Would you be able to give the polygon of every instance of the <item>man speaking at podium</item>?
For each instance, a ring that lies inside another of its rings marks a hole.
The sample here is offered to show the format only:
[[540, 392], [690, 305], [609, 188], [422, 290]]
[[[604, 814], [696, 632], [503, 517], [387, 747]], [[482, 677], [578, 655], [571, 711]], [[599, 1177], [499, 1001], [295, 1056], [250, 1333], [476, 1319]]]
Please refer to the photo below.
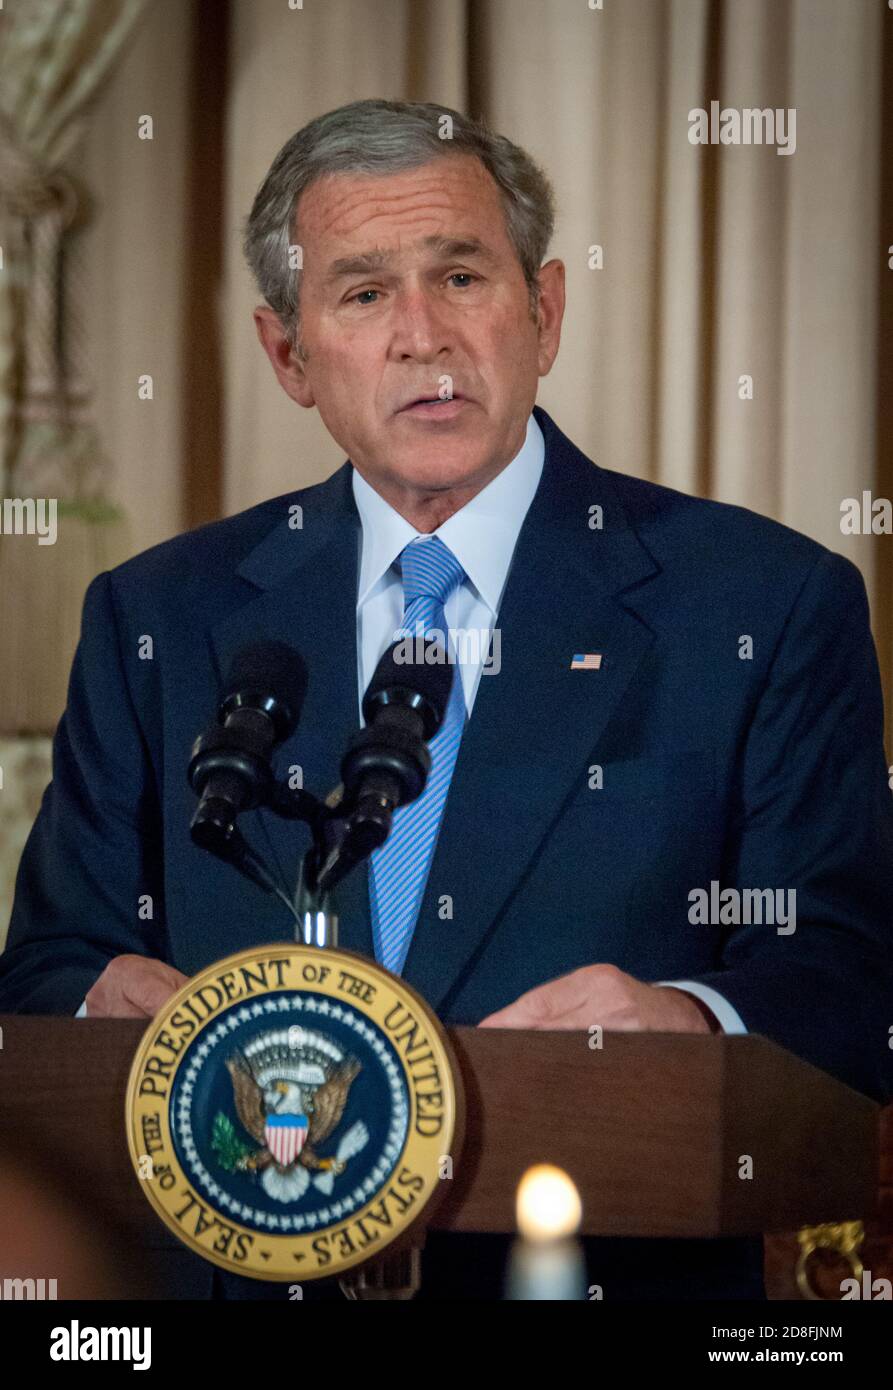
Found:
[[[390, 841], [342, 886], [341, 945], [374, 956], [413, 985], [448, 1024], [561, 1029], [759, 1032], [878, 1100], [893, 1094], [893, 815], [882, 740], [882, 700], [863, 583], [854, 565], [801, 535], [740, 508], [692, 498], [591, 463], [534, 401], [558, 351], [564, 307], [564, 264], [546, 257], [554, 220], [549, 181], [521, 149], [444, 108], [362, 100], [315, 120], [285, 144], [259, 191], [246, 227], [245, 249], [267, 304], [254, 312], [258, 335], [282, 387], [299, 406], [316, 408], [349, 459], [329, 480], [169, 541], [95, 579], [88, 590], [67, 707], [55, 737], [53, 779], [22, 858], [7, 950], [0, 969], [0, 1010], [150, 1017], [189, 975], [235, 949], [293, 936], [288, 912], [189, 841], [194, 799], [184, 776], [193, 739], [209, 720], [231, 655], [253, 639], [279, 639], [301, 653], [309, 678], [302, 720], [280, 755], [318, 793], [331, 786], [377, 661], [405, 620], [441, 614], [462, 657], [424, 796], [397, 814]], [[605, 1297], [762, 1297], [759, 1241], [590, 1242]], [[505, 1242], [429, 1236], [422, 1294], [500, 1297]], [[246, 834], [293, 889], [305, 829], [258, 810], [243, 817]]]

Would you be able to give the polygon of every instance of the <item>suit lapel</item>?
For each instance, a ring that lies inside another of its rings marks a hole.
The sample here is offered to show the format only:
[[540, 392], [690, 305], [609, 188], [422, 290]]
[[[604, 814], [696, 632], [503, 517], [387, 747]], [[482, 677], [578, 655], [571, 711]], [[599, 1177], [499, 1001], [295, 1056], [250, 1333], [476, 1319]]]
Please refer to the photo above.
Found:
[[[295, 648], [305, 660], [308, 674], [307, 694], [299, 726], [276, 751], [273, 765], [280, 779], [294, 766], [301, 767], [304, 787], [322, 798], [338, 781], [340, 762], [351, 734], [359, 727], [356, 654], [356, 602], [361, 529], [351, 489], [351, 466], [348, 462], [326, 482], [300, 495], [303, 508], [302, 529], [289, 529], [287, 504], [295, 497], [283, 498], [283, 520], [245, 559], [237, 572], [260, 592], [214, 626], [211, 637], [219, 675], [224, 679], [234, 655], [244, 644], [274, 638]], [[310, 833], [301, 823], [284, 820], [264, 808], [245, 814], [240, 825], [246, 837], [292, 894]], [[365, 869], [355, 871], [335, 897], [342, 946], [371, 956], [373, 952]]]
[[[403, 974], [434, 1008], [440, 1007], [485, 942], [503, 905], [522, 884], [526, 869], [568, 796], [581, 786], [601, 734], [655, 635], [618, 600], [623, 590], [658, 573], [658, 567], [629, 525], [609, 476], [586, 459], [541, 410], [535, 410], [547, 444], [543, 476], [520, 533], [497, 623], [501, 633], [501, 671], [481, 678], [471, 719], [463, 736], [423, 902]], [[602, 652], [599, 671], [571, 671], [573, 653]], [[589, 529], [592, 504], [603, 507], [603, 530]], [[444, 894], [452, 898], [452, 918], [441, 919], [438, 907]]]

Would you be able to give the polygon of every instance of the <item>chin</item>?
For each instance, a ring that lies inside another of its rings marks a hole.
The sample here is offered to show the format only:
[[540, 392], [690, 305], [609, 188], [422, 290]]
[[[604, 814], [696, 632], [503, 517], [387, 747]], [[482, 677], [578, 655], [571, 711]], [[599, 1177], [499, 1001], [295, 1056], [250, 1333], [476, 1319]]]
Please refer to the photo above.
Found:
[[483, 460], [470, 461], [465, 457], [454, 460], [448, 458], [431, 458], [421, 467], [419, 459], [415, 458], [407, 461], [406, 466], [400, 468], [396, 480], [400, 485], [414, 488], [425, 487], [433, 491], [455, 489], [472, 483], [478, 475], [483, 465]]
[[432, 435], [412, 442], [401, 441], [400, 446], [392, 455], [395, 466], [406, 481], [418, 482], [419, 478], [430, 479], [433, 484], [454, 485], [474, 479], [486, 465], [489, 456], [488, 439], [449, 438], [445, 437], [437, 438]]

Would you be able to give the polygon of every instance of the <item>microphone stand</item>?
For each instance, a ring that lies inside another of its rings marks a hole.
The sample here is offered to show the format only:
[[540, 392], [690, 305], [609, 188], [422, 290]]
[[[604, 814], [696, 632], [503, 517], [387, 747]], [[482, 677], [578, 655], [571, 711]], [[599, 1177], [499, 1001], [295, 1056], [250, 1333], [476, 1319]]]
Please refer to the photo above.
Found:
[[314, 838], [314, 843], [308, 851], [302, 863], [295, 895], [296, 919], [296, 938], [308, 946], [337, 948], [338, 943], [338, 917], [331, 905], [331, 893], [327, 890], [320, 890], [316, 883], [316, 864], [323, 846]]
[[[302, 862], [295, 899], [300, 937], [307, 946], [338, 947], [338, 918], [331, 905], [331, 888], [341, 881], [353, 867], [367, 857], [386, 838], [390, 817], [382, 834], [368, 832], [366, 817], [357, 818], [356, 813], [341, 822], [341, 835], [334, 845], [326, 845], [327, 833], [338, 819], [337, 812], [324, 805], [325, 814], [314, 825], [314, 839]], [[411, 1245], [386, 1254], [357, 1270], [346, 1271], [339, 1279], [339, 1288], [348, 1301], [406, 1301], [413, 1298], [421, 1286], [421, 1246]]]
[[288, 908], [295, 923], [295, 939], [303, 944], [321, 948], [338, 946], [338, 918], [331, 901], [332, 890], [386, 838], [391, 819], [370, 833], [365, 820], [357, 826], [355, 813], [344, 820], [335, 808], [303, 789], [295, 790], [275, 780], [268, 774], [256, 777], [250, 810], [265, 806], [280, 818], [304, 822], [311, 828], [312, 842], [304, 857], [293, 899], [289, 898], [265, 864], [244, 838], [228, 805], [214, 801], [192, 820], [191, 835], [194, 842], [237, 869], [242, 875], [267, 892], [275, 894]]
[[[193, 842], [230, 865], [263, 890], [274, 894], [287, 906], [295, 922], [295, 939], [308, 945], [333, 946], [337, 944], [337, 918], [330, 912], [327, 895], [319, 894], [309, 872], [302, 867], [301, 879], [294, 900], [290, 899], [260, 857], [247, 842], [238, 827], [230, 805], [213, 798], [209, 805], [200, 806], [191, 823], [190, 831]], [[254, 782], [253, 797], [247, 810], [265, 806], [283, 819], [302, 821], [310, 826], [314, 842], [305, 859], [308, 871], [324, 853], [327, 828], [336, 813], [304, 789], [295, 790], [273, 779], [268, 768], [251, 768]], [[194, 756], [190, 771], [200, 766], [204, 752]]]

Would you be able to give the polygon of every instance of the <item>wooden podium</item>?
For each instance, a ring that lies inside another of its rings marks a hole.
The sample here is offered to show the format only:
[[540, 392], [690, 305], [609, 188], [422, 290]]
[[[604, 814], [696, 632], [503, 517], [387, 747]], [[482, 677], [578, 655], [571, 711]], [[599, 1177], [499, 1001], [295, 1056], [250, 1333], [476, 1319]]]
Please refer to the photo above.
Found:
[[[611, 1236], [694, 1237], [774, 1234], [773, 1258], [766, 1263], [769, 1297], [799, 1297], [793, 1280], [798, 1228], [884, 1217], [888, 1171], [881, 1167], [881, 1117], [891, 1113], [761, 1036], [608, 1033], [595, 1049], [585, 1033], [459, 1028], [448, 1030], [462, 1072], [466, 1097], [466, 1139], [446, 1192], [430, 1222], [431, 1229], [507, 1233], [514, 1231], [514, 1195], [519, 1177], [531, 1163], [551, 1161], [568, 1171], [582, 1194], [584, 1234]], [[159, 1220], [141, 1192], [127, 1152], [123, 1103], [130, 1064], [145, 1027], [143, 1022], [0, 1016], [0, 1149], [35, 1171], [52, 1173], [99, 1198], [110, 1229], [133, 1249], [178, 1250], [180, 1245]], [[749, 1155], [752, 1178], [739, 1176]]]

